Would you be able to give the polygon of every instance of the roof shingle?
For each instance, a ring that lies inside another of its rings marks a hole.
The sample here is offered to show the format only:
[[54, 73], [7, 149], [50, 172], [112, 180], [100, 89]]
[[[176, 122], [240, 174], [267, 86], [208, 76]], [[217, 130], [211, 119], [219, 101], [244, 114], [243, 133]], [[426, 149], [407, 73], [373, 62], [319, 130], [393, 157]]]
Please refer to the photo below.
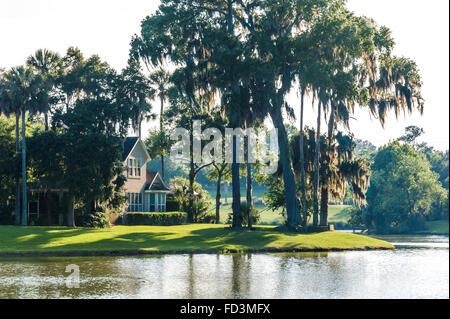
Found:
[[138, 137], [127, 137], [124, 142], [123, 155], [123, 160], [121, 161], [125, 161], [130, 154], [139, 139]]

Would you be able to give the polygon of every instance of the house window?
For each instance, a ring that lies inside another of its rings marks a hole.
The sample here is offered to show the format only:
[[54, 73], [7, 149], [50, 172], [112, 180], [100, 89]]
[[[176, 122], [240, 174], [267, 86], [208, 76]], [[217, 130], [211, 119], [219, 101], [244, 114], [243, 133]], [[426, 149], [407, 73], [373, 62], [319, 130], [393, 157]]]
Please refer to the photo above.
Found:
[[129, 159], [128, 166], [128, 176], [131, 177], [140, 177], [141, 175], [141, 161], [137, 159]]
[[150, 212], [165, 212], [166, 210], [166, 194], [155, 193], [151, 193], [149, 197], [149, 204]]
[[158, 194], [158, 212], [165, 212], [166, 210], [166, 195], [164, 194]]
[[128, 202], [128, 212], [142, 212], [143, 210], [143, 195], [140, 193], [129, 193], [127, 194]]
[[156, 205], [156, 195], [154, 194], [150, 194], [150, 212], [155, 212], [156, 210], [155, 211]]

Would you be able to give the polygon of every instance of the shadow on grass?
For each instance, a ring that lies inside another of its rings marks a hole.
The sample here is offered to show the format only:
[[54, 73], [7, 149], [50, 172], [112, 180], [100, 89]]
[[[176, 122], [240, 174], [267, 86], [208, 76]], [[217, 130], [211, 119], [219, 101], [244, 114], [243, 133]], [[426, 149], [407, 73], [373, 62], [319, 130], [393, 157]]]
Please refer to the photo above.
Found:
[[[163, 231], [133, 232], [129, 229], [123, 233], [122, 229], [109, 231], [82, 228], [74, 229], [59, 227], [20, 227], [8, 226], [0, 228], [0, 252], [29, 251], [79, 251], [138, 250], [142, 249], [160, 251], [207, 250], [220, 250], [228, 248], [243, 249], [250, 247], [258, 249], [266, 247], [278, 238], [281, 233], [271, 230], [260, 228], [256, 231], [235, 231], [223, 228], [212, 228], [196, 229], [182, 233]], [[283, 233], [287, 236], [295, 236], [299, 234]]]

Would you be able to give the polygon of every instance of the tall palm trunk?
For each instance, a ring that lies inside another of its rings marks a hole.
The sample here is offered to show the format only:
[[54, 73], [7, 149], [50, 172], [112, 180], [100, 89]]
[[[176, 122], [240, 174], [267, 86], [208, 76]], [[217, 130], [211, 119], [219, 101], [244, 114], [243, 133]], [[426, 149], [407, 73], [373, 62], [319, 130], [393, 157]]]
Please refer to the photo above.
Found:
[[[15, 213], [15, 225], [20, 225], [21, 219], [21, 213], [20, 200], [21, 202], [20, 193], [21, 195], [20, 186], [20, 169], [19, 165], [17, 165], [16, 186], [16, 192]], [[18, 155], [20, 152], [20, 112], [16, 112], [15, 114], [16, 118], [16, 125], [15, 129], [16, 135], [16, 157], [18, 161]]]
[[67, 205], [66, 218], [66, 225], [69, 227], [76, 227], [75, 223], [74, 212], [74, 196], [72, 190], [69, 194]]
[[48, 132], [49, 130], [49, 119], [48, 112], [45, 112], [44, 115], [45, 131]]
[[[163, 116], [164, 104], [164, 100], [162, 96], [160, 97], [161, 103], [160, 112], [161, 110], [160, 117], [160, 134], [164, 133], [163, 132]], [[165, 180], [165, 161], [164, 154], [161, 153], [161, 177], [164, 182]]]
[[233, 152], [232, 175], [232, 190], [233, 204], [232, 202], [233, 219], [232, 228], [238, 228], [242, 226], [241, 219], [241, 203], [240, 180], [240, 173], [239, 171], [240, 165], [237, 161], [237, 136], [233, 136]]
[[[246, 147], [247, 151], [247, 161], [246, 168], [247, 172], [246, 183], [246, 187], [247, 195], [246, 193], [247, 208], [249, 213], [248, 220], [248, 227], [251, 228], [253, 227], [253, 221], [251, 217], [251, 212], [253, 208], [253, 188], [252, 171], [252, 167], [250, 161], [251, 157], [249, 144], [250, 142], [250, 138], [247, 134], [247, 143]], [[246, 120], [245, 124], [247, 132], [248, 134], [248, 120]]]
[[301, 99], [300, 122], [300, 160], [301, 182], [301, 189], [302, 207], [303, 219], [302, 223], [303, 227], [307, 227], [307, 219], [308, 221], [307, 210], [306, 192], [305, 169], [304, 146], [304, 104], [305, 90], [302, 86], [301, 91]]
[[220, 215], [221, 197], [221, 186], [222, 176], [222, 172], [223, 171], [219, 170], [218, 175], [217, 185], [216, 194], [216, 224], [219, 224], [220, 222]]
[[292, 168], [289, 153], [288, 138], [286, 130], [284, 125], [280, 108], [274, 108], [270, 114], [273, 121], [274, 125], [278, 130], [278, 139], [280, 155], [280, 159], [283, 172], [283, 176], [285, 195], [286, 200], [287, 222], [289, 228], [294, 229], [300, 224], [300, 211], [296, 191], [295, 177]]
[[251, 212], [253, 208], [253, 198], [252, 191], [253, 193], [252, 176], [252, 171], [251, 164], [247, 162], [247, 197], [246, 195], [247, 201], [247, 207], [249, 211], [248, 222], [248, 227], [251, 228], [253, 227], [253, 222], [251, 216]]
[[[321, 194], [320, 217], [320, 226], [328, 226], [328, 207], [329, 191], [329, 187], [327, 183], [322, 185]], [[332, 108], [328, 125], [328, 131], [327, 148], [328, 158], [331, 158], [331, 144], [333, 139], [335, 119], [335, 114]], [[330, 163], [328, 160], [328, 167], [325, 167], [325, 173], [329, 178], [330, 166], [329, 168]]]
[[26, 114], [26, 110], [23, 106], [22, 113], [22, 225], [25, 226], [28, 224], [27, 215], [27, 186], [26, 165], [26, 122], [25, 118]]
[[142, 122], [143, 120], [141, 116], [138, 116], [138, 133], [139, 141], [142, 137]]
[[191, 145], [190, 160], [189, 181], [189, 205], [187, 215], [188, 222], [191, 223], [195, 221], [194, 210], [194, 193], [195, 173], [195, 167], [193, 151], [193, 143], [190, 143]]
[[[241, 227], [241, 203], [240, 180], [239, 163], [237, 163], [237, 137], [234, 137], [233, 142], [233, 152], [232, 175], [232, 193], [233, 201], [232, 205], [233, 219], [232, 227], [235, 228]], [[227, 28], [228, 32], [231, 36], [235, 35], [234, 21], [233, 0], [227, 0]], [[232, 79], [232, 91], [234, 98], [239, 91], [238, 83], [236, 79]], [[237, 120], [237, 111], [233, 115]], [[238, 124], [235, 120], [234, 124]]]
[[322, 102], [319, 98], [318, 111], [317, 126], [317, 130], [315, 156], [315, 164], [314, 187], [314, 201], [313, 224], [314, 227], [318, 226], [319, 206], [318, 193], [320, 174], [320, 167], [319, 163], [320, 157], [320, 128], [321, 124], [322, 106]]
[[329, 194], [329, 190], [327, 186], [322, 186], [321, 189], [320, 218], [320, 226], [328, 226], [328, 206]]

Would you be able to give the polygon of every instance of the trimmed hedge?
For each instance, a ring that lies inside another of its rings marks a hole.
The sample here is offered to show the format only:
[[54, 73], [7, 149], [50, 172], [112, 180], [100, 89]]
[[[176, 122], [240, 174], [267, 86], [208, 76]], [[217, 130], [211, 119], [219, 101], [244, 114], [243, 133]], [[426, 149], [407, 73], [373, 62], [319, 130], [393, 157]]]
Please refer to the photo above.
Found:
[[147, 213], [138, 212], [134, 213], [127, 213], [125, 219], [127, 225], [139, 225], [162, 226], [166, 226], [181, 225], [186, 223], [187, 219], [187, 214], [182, 212], [153, 213]]
[[102, 212], [92, 212], [94, 213], [76, 214], [75, 215], [75, 224], [80, 227], [102, 228], [109, 228], [111, 227], [109, 219], [107, 214]]
[[166, 204], [166, 211], [169, 212], [179, 212], [180, 210], [180, 206], [179, 202], [175, 200], [171, 200], [167, 199]]
[[216, 216], [215, 213], [207, 213], [202, 215], [198, 217], [197, 218], [197, 223], [208, 224], [215, 224], [216, 220]]

